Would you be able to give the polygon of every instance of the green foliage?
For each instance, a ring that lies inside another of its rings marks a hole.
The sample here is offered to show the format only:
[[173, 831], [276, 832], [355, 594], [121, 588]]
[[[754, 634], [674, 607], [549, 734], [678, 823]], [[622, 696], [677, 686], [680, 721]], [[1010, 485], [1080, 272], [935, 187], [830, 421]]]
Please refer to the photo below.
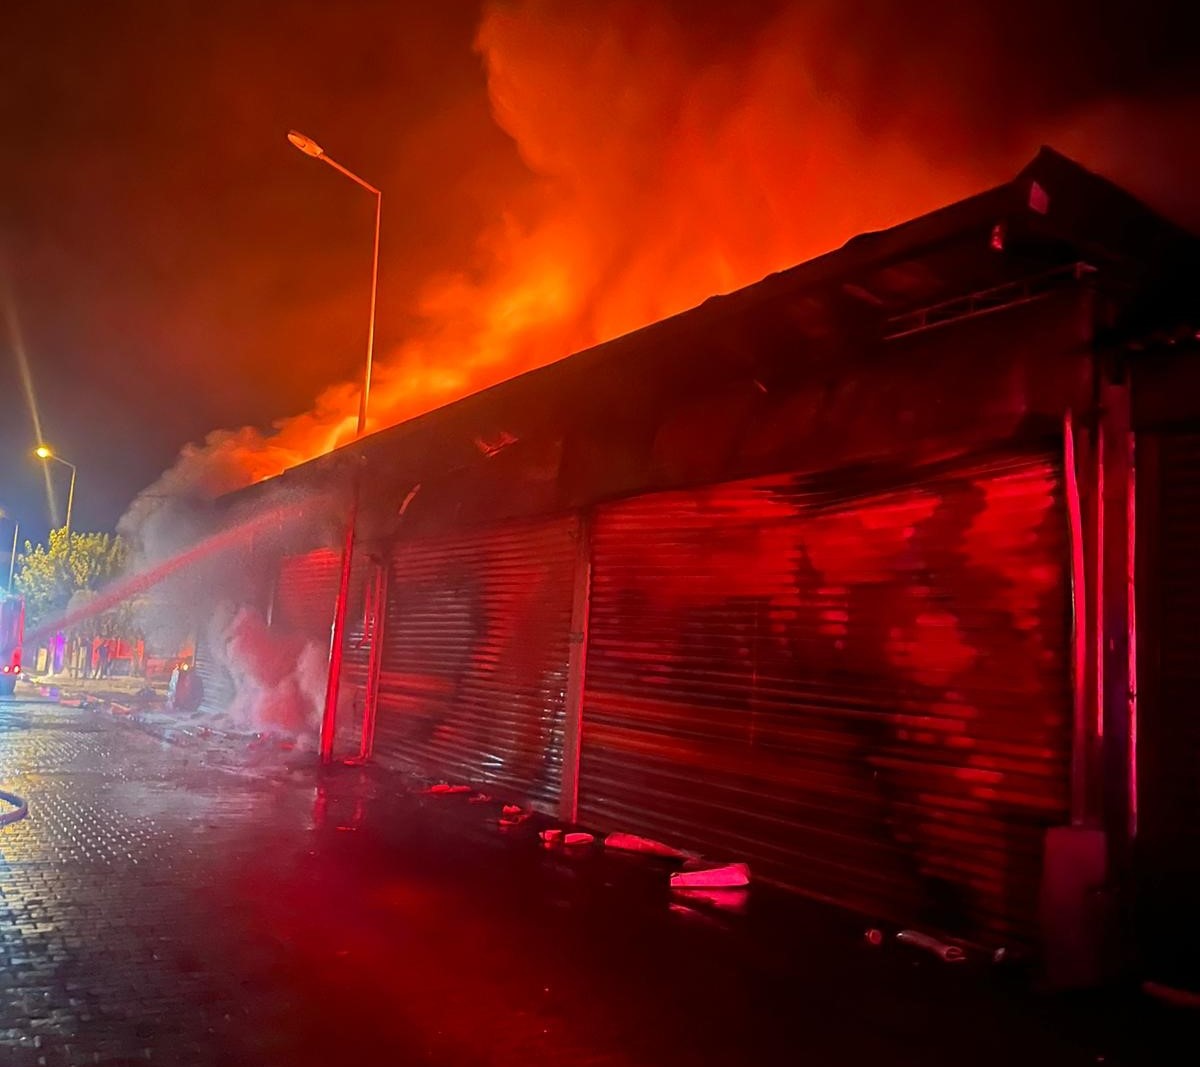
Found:
[[[49, 545], [27, 543], [19, 559], [15, 583], [16, 591], [25, 597], [27, 631], [52, 622], [71, 609], [83, 606], [91, 596], [123, 572], [128, 558], [127, 546], [122, 537], [101, 533], [67, 533], [64, 528], [50, 531]], [[132, 628], [132, 606], [125, 603], [74, 628], [82, 636], [101, 636], [130, 635]]]

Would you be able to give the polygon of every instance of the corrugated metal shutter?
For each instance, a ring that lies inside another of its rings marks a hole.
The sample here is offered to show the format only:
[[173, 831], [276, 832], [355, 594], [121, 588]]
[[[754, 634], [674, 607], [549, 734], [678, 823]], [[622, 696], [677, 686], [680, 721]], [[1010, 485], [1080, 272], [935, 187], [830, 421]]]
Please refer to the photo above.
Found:
[[[341, 685], [343, 696], [339, 706], [335, 751], [338, 756], [359, 754], [372, 642], [375, 638], [376, 622], [373, 615], [376, 568], [368, 556], [356, 551], [351, 571], [347, 612], [343, 641]], [[336, 581], [340, 579], [340, 573], [336, 577], [333, 594], [336, 598]]]
[[849, 495], [845, 481], [783, 476], [638, 498], [603, 509], [596, 517], [580, 776], [580, 821], [664, 838], [720, 858], [747, 858], [759, 875], [873, 914], [978, 936], [983, 931], [1004, 939], [1033, 939], [1043, 831], [1066, 817], [1069, 753], [1065, 533], [1058, 464], [1040, 456], [1008, 456], [974, 466], [924, 472], [907, 484]]
[[285, 556], [280, 562], [271, 615], [271, 625], [328, 645], [340, 575], [340, 554], [332, 549], [321, 548], [304, 554]]
[[1143, 705], [1138, 741], [1139, 820], [1145, 876], [1141, 914], [1155, 976], [1194, 979], [1200, 974], [1200, 930], [1195, 921], [1196, 900], [1200, 897], [1200, 628], [1196, 622], [1200, 613], [1200, 434], [1173, 433], [1156, 436], [1157, 485], [1146, 487], [1156, 499], [1156, 508], [1146, 517], [1151, 536], [1140, 541], [1155, 571], [1149, 584], [1154, 603], [1146, 618], [1152, 639], [1138, 642], [1151, 699]]
[[555, 804], [560, 789], [564, 714], [578, 520], [574, 516], [512, 524], [398, 546], [392, 558], [379, 689], [375, 750], [379, 761], [414, 768], [424, 774], [485, 785], [510, 796], [525, 798], [547, 808]]
[[227, 711], [234, 698], [235, 689], [232, 677], [211, 646], [214, 639], [212, 633], [202, 633], [197, 638], [194, 659], [194, 669], [201, 682], [202, 688], [201, 710], [210, 713], [222, 713]]

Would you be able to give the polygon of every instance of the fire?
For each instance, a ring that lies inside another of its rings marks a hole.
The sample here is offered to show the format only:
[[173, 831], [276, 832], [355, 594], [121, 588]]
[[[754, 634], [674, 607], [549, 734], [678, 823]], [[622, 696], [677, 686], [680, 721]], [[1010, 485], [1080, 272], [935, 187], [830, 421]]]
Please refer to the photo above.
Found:
[[[757, 27], [741, 25], [719, 44], [703, 40], [663, 4], [628, 0], [566, 5], [534, 0], [486, 3], [476, 41], [496, 122], [511, 136], [529, 172], [526, 184], [512, 191], [510, 209], [478, 238], [476, 258], [459, 272], [427, 278], [418, 298], [419, 325], [398, 349], [378, 353], [368, 428], [380, 429], [537, 366], [667, 316], [838, 246], [856, 233], [889, 226], [1005, 179], [1025, 158], [1039, 131], [1027, 131], [1019, 146], [981, 132], [968, 98], [942, 83], [943, 72], [912, 70], [896, 80], [897, 63], [862, 46], [837, 3], [814, 3], [799, 11], [784, 5]], [[249, 429], [214, 432], [203, 445], [187, 448], [156, 491], [199, 484], [212, 494], [270, 476], [349, 441], [354, 431], [358, 386], [344, 382], [325, 391], [310, 412], [281, 420], [265, 435]], [[388, 292], [386, 275], [381, 279], [380, 316], [406, 296]], [[376, 178], [385, 190], [384, 241], [388, 227], [387, 175]]]

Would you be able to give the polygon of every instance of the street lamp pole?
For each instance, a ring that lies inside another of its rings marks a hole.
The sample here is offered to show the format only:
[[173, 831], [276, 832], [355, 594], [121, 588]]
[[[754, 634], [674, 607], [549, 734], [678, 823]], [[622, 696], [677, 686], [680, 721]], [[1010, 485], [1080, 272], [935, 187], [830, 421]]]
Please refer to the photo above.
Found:
[[14, 526], [14, 530], [10, 558], [10, 565], [8, 575], [7, 592], [11, 595], [12, 591], [19, 534], [19, 522], [4, 509], [0, 507], [0, 518], [12, 519]]
[[14, 530], [12, 547], [10, 557], [10, 565], [8, 577], [7, 590], [11, 595], [13, 588], [13, 584], [19, 532], [19, 523], [14, 519]]
[[[320, 737], [320, 761], [324, 766], [332, 763], [345, 628], [360, 495], [360, 473], [357, 463], [353, 472], [351, 505], [341, 562], [341, 573], [331, 632], [328, 674]], [[382, 194], [380, 190], [328, 156], [318, 144], [303, 134], [293, 130], [287, 134], [289, 142], [306, 154], [327, 164], [375, 196], [376, 204], [368, 330], [366, 356], [356, 429], [356, 439], [365, 433], [373, 366], [373, 348], [375, 328]]]
[[52, 460], [70, 468], [71, 474], [65, 522], [65, 527], [68, 543], [70, 539], [72, 511], [77, 472], [77, 467], [56, 454], [46, 444], [40, 444], [35, 451], [35, 455], [42, 460]]

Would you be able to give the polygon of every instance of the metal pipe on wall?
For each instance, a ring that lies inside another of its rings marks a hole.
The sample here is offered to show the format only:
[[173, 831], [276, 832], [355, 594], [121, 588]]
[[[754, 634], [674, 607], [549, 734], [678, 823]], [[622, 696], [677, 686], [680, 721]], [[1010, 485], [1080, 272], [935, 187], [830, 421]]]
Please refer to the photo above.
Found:
[[1063, 443], [1063, 458], [1070, 554], [1072, 665], [1072, 720], [1070, 810], [1070, 823], [1075, 826], [1084, 825], [1087, 809], [1087, 626], [1087, 610], [1083, 524], [1076, 461], [1075, 425], [1072, 413], [1069, 409], [1064, 416]]
[[565, 717], [560, 802], [560, 816], [564, 821], [575, 822], [578, 817], [579, 768], [581, 754], [588, 631], [590, 608], [592, 554], [591, 549], [591, 516], [583, 515], [579, 523], [572, 609], [567, 686], [564, 713]]
[[371, 613], [370, 628], [370, 643], [362, 722], [359, 759], [364, 762], [373, 755], [379, 678], [382, 659], [382, 646], [386, 624], [388, 564], [385, 559], [376, 563], [369, 609]]
[[1138, 719], [1137, 623], [1136, 552], [1136, 502], [1137, 484], [1136, 461], [1136, 435], [1130, 431], [1125, 434], [1127, 454], [1126, 527], [1127, 661], [1128, 681], [1127, 710], [1128, 717], [1127, 832], [1131, 840], [1138, 835], [1138, 773], [1137, 769]]

